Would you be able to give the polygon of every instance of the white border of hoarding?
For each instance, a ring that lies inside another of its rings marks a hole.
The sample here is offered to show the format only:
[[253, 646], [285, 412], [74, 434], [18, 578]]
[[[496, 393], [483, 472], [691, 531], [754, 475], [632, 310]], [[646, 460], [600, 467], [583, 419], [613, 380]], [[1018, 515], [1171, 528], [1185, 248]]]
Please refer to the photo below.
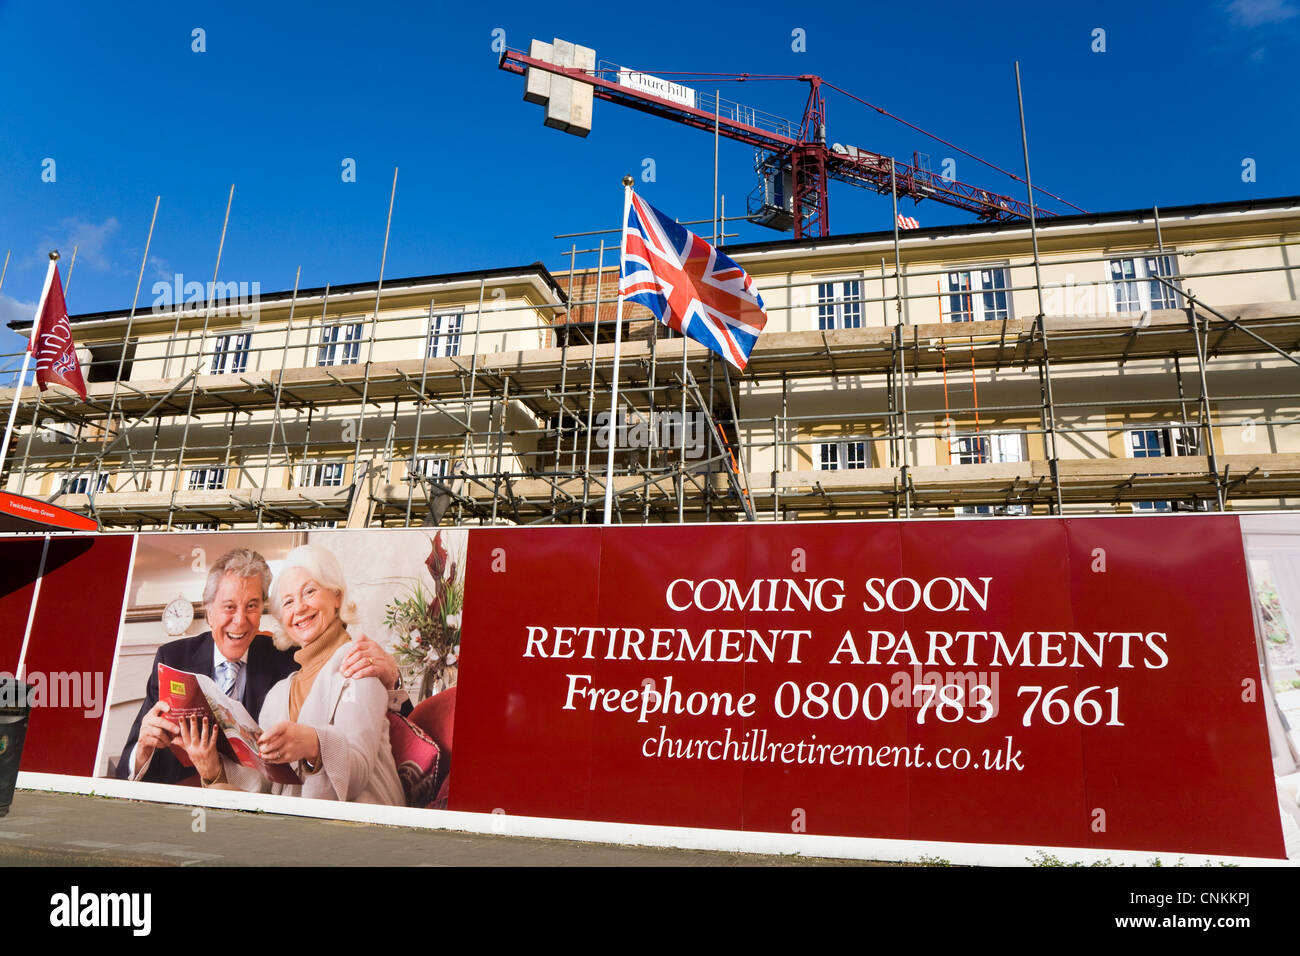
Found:
[[[376, 805], [92, 777], [20, 771], [17, 789], [103, 796], [182, 806], [235, 810], [433, 830], [447, 830], [490, 835], [569, 840], [631, 846], [661, 847], [761, 854], [921, 863], [941, 861], [955, 865], [1022, 866], [1036, 864], [1039, 854], [1047, 854], [1066, 864], [1134, 866], [1175, 866], [1240, 865], [1282, 867], [1300, 866], [1300, 860], [1212, 855], [1156, 850], [1093, 849], [1022, 844], [968, 843], [663, 826]], [[1297, 515], [1296, 511], [1164, 513], [1152, 515], [1104, 514], [944, 517], [876, 520], [900, 523], [1099, 519], [1215, 519]], [[606, 528], [602, 525], [522, 525], [541, 530]], [[490, 531], [495, 526], [470, 524], [441, 528], [447, 531]], [[200, 532], [205, 536], [250, 533], [248, 528]], [[756, 527], [809, 524], [796, 521], [758, 521]], [[132, 559], [141, 535], [199, 532], [133, 532]], [[817, 524], [862, 525], [862, 519], [840, 519]], [[40, 533], [42, 537], [85, 537], [85, 533], [66, 532], [57, 534]], [[671, 522], [651, 527], [697, 527], [695, 522]], [[330, 532], [373, 532], [375, 528], [337, 528]], [[285, 529], [261, 529], [263, 533], [277, 533]], [[2, 537], [29, 537], [26, 532]], [[517, 531], [522, 526], [500, 525]]]
[[645, 825], [386, 806], [98, 778], [21, 771], [18, 776], [18, 789], [114, 797], [183, 806], [246, 811], [422, 829], [640, 846], [822, 858], [836, 858], [921, 863], [941, 861], [955, 865], [1022, 866], [1034, 864], [1039, 853], [1049, 854], [1065, 863], [1182, 866], [1222, 865], [1295, 866], [1294, 860], [1222, 856], [1159, 851], [1107, 850], [1011, 844], [960, 843]]

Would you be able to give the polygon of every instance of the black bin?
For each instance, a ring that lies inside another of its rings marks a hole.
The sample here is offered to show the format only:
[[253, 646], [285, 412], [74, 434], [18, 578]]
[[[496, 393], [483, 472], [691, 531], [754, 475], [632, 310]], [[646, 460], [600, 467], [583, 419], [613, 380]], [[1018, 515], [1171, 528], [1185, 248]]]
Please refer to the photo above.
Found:
[[13, 798], [29, 716], [29, 686], [11, 677], [1, 676], [0, 681], [0, 817], [7, 815]]

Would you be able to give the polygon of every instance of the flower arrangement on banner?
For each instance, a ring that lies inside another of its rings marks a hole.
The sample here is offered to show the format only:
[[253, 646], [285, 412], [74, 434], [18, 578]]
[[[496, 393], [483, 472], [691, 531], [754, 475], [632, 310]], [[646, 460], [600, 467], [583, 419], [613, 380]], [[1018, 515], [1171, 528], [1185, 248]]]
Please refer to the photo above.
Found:
[[461, 635], [461, 613], [464, 595], [464, 566], [451, 559], [441, 532], [436, 532], [431, 542], [431, 553], [424, 563], [433, 581], [431, 588], [418, 580], [405, 595], [386, 605], [385, 623], [395, 637], [391, 647], [407, 688], [418, 688], [417, 702], [456, 684]]

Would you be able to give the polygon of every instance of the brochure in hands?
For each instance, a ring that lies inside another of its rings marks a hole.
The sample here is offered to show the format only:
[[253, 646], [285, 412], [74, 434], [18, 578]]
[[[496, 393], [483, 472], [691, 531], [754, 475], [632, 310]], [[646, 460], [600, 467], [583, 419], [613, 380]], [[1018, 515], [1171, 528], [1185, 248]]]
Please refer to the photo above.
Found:
[[[222, 693], [210, 677], [179, 670], [160, 663], [158, 667], [159, 699], [169, 705], [168, 718], [174, 722], [191, 717], [206, 718], [215, 724], [218, 735], [217, 750], [246, 767], [256, 770], [265, 778], [275, 783], [293, 785], [302, 784], [299, 775], [288, 765], [268, 763], [260, 755], [257, 741], [263, 731], [239, 702]], [[193, 766], [179, 740], [174, 740], [171, 749], [183, 766]]]

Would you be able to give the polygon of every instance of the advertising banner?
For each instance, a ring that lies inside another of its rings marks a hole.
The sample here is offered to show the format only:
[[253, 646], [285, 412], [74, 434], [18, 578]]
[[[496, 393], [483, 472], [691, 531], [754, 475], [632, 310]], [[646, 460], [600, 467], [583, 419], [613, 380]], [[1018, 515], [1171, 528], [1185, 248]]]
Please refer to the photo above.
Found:
[[1240, 534], [1234, 522], [1154, 518], [1012, 522], [638, 528], [539, 535], [529, 529], [475, 533], [467, 584], [466, 647], [454, 804], [464, 809], [703, 827], [933, 840], [1279, 856], [1282, 845]]
[[623, 86], [693, 108], [696, 104], [696, 92], [689, 87], [641, 72], [619, 68], [618, 73], [618, 83]]
[[[1296, 760], [1288, 713], [1295, 692], [1292, 564], [1300, 569], [1300, 525], [1294, 517], [1217, 515], [640, 527], [312, 530], [54, 538], [44, 552], [29, 539], [0, 540], [8, 566], [42, 560], [38, 573], [15, 573], [0, 602], [5, 621], [31, 623], [0, 665], [42, 685], [22, 768], [31, 771], [265, 793], [267, 810], [295, 797], [567, 821], [885, 840], [1286, 859], [1297, 851]], [[158, 691], [159, 665], [174, 683], [178, 671], [202, 676], [239, 720], [168, 719]], [[257, 743], [259, 760], [232, 761], [223, 731]]]

